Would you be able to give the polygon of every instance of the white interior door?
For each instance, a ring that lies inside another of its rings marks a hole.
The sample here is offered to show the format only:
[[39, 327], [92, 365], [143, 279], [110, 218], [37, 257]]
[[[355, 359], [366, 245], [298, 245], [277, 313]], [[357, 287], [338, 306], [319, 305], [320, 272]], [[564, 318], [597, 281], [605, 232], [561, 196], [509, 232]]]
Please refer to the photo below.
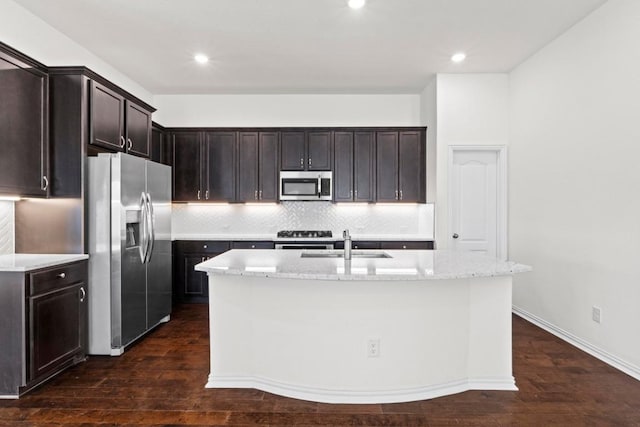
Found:
[[501, 204], [503, 205], [501, 189], [503, 172], [500, 157], [501, 153], [500, 149], [453, 149], [450, 173], [450, 245], [451, 249], [472, 251], [503, 259], [506, 255], [503, 245], [505, 231], [503, 225]]

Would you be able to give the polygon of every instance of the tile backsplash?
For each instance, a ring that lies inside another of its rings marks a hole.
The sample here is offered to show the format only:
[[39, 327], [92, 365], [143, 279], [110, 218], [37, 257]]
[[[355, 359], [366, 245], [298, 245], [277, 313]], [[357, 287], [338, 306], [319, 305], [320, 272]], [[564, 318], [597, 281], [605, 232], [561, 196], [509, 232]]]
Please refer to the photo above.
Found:
[[283, 202], [279, 204], [250, 205], [238, 204], [209, 205], [205, 204], [174, 204], [172, 208], [172, 236], [179, 236], [201, 234], [274, 234], [279, 230], [289, 229], [294, 230], [330, 230], [339, 237], [344, 229], [349, 229], [352, 234], [377, 234], [414, 235], [419, 234], [426, 237], [433, 237], [433, 222], [434, 208], [432, 204], [335, 204], [327, 202]]
[[14, 253], [15, 243], [14, 245], [15, 235], [15, 225], [14, 202], [8, 201], [0, 201], [0, 255], [10, 254]]

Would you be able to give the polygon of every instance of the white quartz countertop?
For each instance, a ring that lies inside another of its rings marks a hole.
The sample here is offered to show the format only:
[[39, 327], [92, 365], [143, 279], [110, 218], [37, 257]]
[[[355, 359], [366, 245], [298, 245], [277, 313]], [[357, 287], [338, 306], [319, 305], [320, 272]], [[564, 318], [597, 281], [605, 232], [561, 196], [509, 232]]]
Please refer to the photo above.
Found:
[[[303, 253], [312, 254], [342, 254], [343, 250], [232, 250], [197, 265], [194, 269], [216, 275], [237, 275], [320, 280], [421, 280], [503, 276], [530, 271], [531, 267], [509, 261], [503, 261], [493, 258], [468, 252], [437, 250], [352, 250], [353, 257], [351, 261], [346, 261], [342, 258], [327, 258], [303, 257]], [[389, 258], [376, 258], [362, 257], [373, 254], [387, 254]]]
[[[197, 240], [195, 241], [214, 240], [245, 241], [260, 240], [273, 241], [277, 242], [284, 241], [302, 241], [306, 240], [325, 241], [343, 241], [342, 235], [337, 235], [335, 232], [333, 237], [325, 238], [314, 238], [310, 239], [300, 238], [278, 238], [275, 233], [265, 234], [172, 234], [172, 240]], [[432, 236], [413, 234], [351, 234], [352, 240], [365, 241], [429, 241], [434, 240]]]
[[72, 262], [88, 259], [90, 257], [85, 254], [11, 254], [7, 255], [0, 255], [0, 272], [25, 272]]

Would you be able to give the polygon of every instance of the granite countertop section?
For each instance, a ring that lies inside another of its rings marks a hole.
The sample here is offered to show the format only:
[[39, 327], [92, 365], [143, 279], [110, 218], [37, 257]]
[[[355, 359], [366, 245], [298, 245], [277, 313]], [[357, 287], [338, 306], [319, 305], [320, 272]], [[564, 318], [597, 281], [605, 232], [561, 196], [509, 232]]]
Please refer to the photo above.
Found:
[[0, 272], [26, 272], [34, 270], [63, 264], [88, 259], [90, 255], [84, 254], [10, 254], [8, 255], [0, 255]]
[[[197, 241], [214, 240], [241, 241], [256, 241], [261, 240], [278, 242], [287, 241], [297, 241], [306, 240], [303, 238], [278, 238], [274, 232], [267, 234], [172, 234], [172, 240], [193, 240]], [[351, 234], [352, 240], [363, 241], [434, 241], [433, 236], [410, 234]], [[332, 238], [315, 238], [307, 240], [321, 241], [343, 241], [342, 234], [338, 236], [335, 232]]]
[[[237, 275], [318, 280], [428, 280], [502, 276], [531, 271], [531, 267], [509, 261], [503, 261], [470, 252], [462, 252], [443, 250], [352, 250], [353, 259], [347, 262], [342, 258], [328, 258], [302, 257], [302, 253], [327, 254], [343, 254], [342, 250], [254, 250], [232, 250], [197, 265], [194, 269], [214, 275]], [[390, 258], [363, 258], [356, 255], [374, 254], [388, 254]]]

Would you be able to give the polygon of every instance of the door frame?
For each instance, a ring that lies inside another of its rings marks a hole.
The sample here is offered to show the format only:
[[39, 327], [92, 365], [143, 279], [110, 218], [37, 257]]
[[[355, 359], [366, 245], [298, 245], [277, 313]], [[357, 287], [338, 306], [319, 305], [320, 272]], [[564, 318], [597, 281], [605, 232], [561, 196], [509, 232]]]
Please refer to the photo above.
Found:
[[453, 231], [452, 229], [453, 207], [452, 199], [453, 189], [453, 167], [454, 155], [456, 152], [473, 151], [492, 151], [496, 153], [497, 157], [497, 225], [497, 230], [496, 253], [498, 259], [506, 260], [508, 256], [508, 251], [507, 244], [508, 238], [507, 234], [508, 230], [507, 221], [507, 147], [503, 145], [449, 145], [448, 168], [448, 198], [447, 239], [451, 239]]

